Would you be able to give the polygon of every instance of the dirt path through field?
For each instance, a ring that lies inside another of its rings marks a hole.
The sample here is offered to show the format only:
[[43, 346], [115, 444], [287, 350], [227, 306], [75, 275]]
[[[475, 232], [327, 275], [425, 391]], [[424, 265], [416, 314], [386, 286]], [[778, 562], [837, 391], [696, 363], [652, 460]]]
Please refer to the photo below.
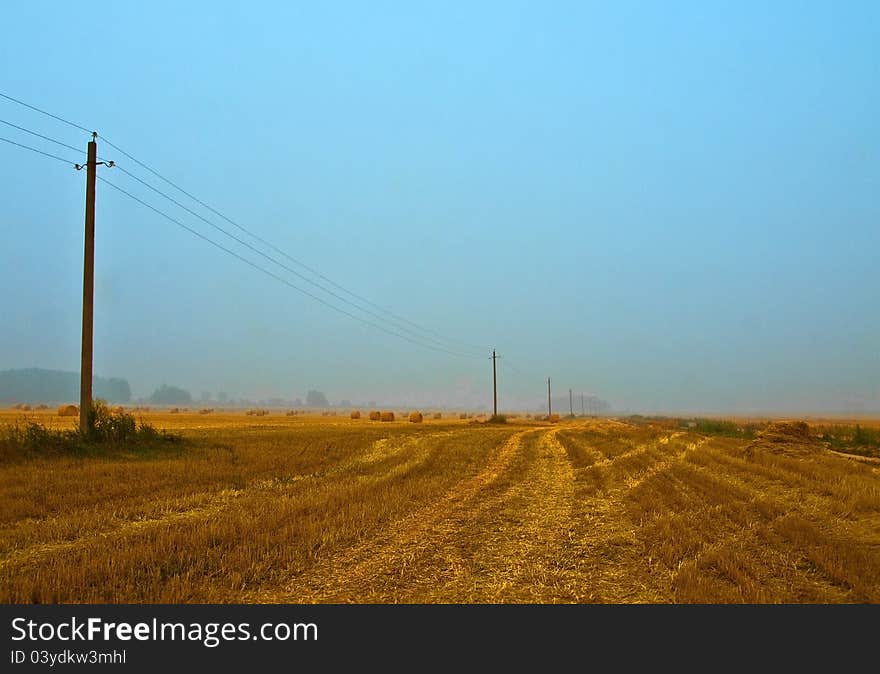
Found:
[[564, 449], [556, 439], [557, 429], [538, 428], [519, 432], [503, 443], [483, 470], [458, 484], [445, 495], [396, 522], [377, 535], [316, 565], [309, 573], [293, 579], [285, 589], [248, 598], [256, 601], [381, 602], [423, 601], [432, 595], [439, 601], [541, 601], [578, 600], [575, 578], [577, 564], [570, 564], [574, 475]]
[[558, 429], [551, 429], [538, 434], [531, 445], [522, 447], [524, 464], [522, 471], [494, 505], [484, 511], [475, 523], [478, 534], [463, 532], [457, 535], [477, 543], [470, 557], [467, 573], [462, 573], [449, 588], [439, 589], [437, 593], [455, 590], [464, 601], [533, 602], [577, 601], [581, 595], [576, 577], [579, 565], [572, 539], [574, 529], [575, 493], [574, 472], [565, 451], [556, 438]]
[[535, 431], [524, 431], [516, 434], [502, 444], [484, 469], [460, 483], [438, 500], [430, 503], [392, 524], [386, 530], [355, 546], [320, 563], [304, 577], [297, 578], [278, 593], [272, 592], [259, 596], [260, 601], [391, 601], [399, 584], [398, 579], [407, 576], [415, 559], [433, 550], [437, 538], [449, 522], [474, 509], [482, 493], [489, 489], [509, 467], [526, 435]]

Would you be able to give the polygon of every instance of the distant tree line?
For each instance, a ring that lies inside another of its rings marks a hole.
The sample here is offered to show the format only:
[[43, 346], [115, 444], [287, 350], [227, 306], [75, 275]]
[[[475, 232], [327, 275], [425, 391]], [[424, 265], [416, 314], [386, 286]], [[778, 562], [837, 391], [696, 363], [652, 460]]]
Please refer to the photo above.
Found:
[[329, 407], [330, 404], [325, 394], [319, 391], [313, 390], [308, 390], [306, 397], [306, 404], [310, 407]]
[[148, 400], [152, 403], [158, 405], [186, 405], [192, 403], [192, 395], [187, 391], [178, 387], [163, 384], [152, 393]]
[[[50, 402], [69, 402], [79, 400], [80, 390], [80, 373], [35, 368], [0, 371], [0, 403], [22, 402], [27, 403]], [[129, 384], [125, 379], [115, 378], [104, 378], [95, 376], [93, 380], [93, 396], [115, 403], [128, 403], [131, 399], [131, 390]]]
[[[188, 405], [194, 403], [194, 398], [190, 392], [182, 388], [166, 384], [162, 384], [148, 397], [140, 402], [148, 402], [155, 405]], [[254, 401], [247, 399], [233, 399], [224, 391], [217, 394], [217, 402], [222, 405], [231, 405], [248, 406], [256, 404], [278, 407], [303, 407], [303, 402], [298, 398], [293, 401], [275, 397], [266, 400]], [[309, 390], [306, 395], [305, 407], [324, 408], [333, 406], [324, 393], [316, 390]], [[200, 402], [207, 404], [213, 400], [210, 392], [202, 391], [199, 398]], [[351, 406], [350, 401], [345, 400], [338, 403], [346, 408]]]

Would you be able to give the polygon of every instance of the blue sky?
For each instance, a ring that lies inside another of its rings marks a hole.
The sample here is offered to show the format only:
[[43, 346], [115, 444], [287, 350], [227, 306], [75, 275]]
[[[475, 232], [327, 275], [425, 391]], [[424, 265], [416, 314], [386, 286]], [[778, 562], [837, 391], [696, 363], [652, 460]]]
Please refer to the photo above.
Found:
[[[138, 396], [163, 383], [235, 395], [296, 397], [316, 387], [333, 399], [406, 401], [417, 405], [490, 403], [489, 347], [499, 349], [502, 407], [540, 404], [547, 375], [563, 390], [597, 394], [619, 409], [648, 411], [781, 412], [880, 411], [880, 320], [877, 266], [880, 243], [880, 5], [872, 2], [400, 3], [91, 3], [32, 2], [5, 7], [1, 91], [86, 126], [333, 281], [420, 325], [485, 349], [479, 358], [462, 358], [416, 346], [354, 321], [249, 268], [102, 184], [98, 187], [95, 373], [128, 378]], [[64, 165], [1, 143], [0, 170], [3, 227], [0, 368], [37, 366], [76, 370], [78, 366], [84, 176]], [[87, 134], [0, 99], [0, 118], [84, 148]], [[216, 240], [224, 237], [120, 173], [100, 168], [100, 174]], [[1, 125], [0, 135], [74, 158], [73, 154]], [[99, 140], [99, 152], [135, 173], [136, 167]]]

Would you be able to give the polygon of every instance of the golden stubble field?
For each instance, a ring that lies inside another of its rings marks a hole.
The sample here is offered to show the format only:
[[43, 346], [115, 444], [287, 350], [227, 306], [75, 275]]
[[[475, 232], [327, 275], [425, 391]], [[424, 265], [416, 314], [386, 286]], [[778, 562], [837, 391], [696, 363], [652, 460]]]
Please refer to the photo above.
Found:
[[[704, 435], [661, 422], [630, 423], [611, 419], [565, 421], [553, 425], [517, 419], [503, 426], [433, 418], [422, 424], [373, 422], [339, 417], [225, 414], [148, 414], [146, 420], [184, 435], [188, 442], [145, 454], [44, 457], [0, 463], [0, 601], [7, 603], [58, 602], [416, 602], [880, 602], [880, 462], [836, 454], [808, 438], [782, 432], [753, 441]], [[58, 427], [73, 423], [48, 413], [30, 417]], [[16, 420], [20, 413], [1, 412], [0, 424]]]

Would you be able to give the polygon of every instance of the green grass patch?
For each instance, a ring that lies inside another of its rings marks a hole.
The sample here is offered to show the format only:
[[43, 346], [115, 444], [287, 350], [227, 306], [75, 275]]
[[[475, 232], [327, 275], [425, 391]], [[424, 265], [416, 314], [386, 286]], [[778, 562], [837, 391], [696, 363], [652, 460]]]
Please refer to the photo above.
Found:
[[729, 437], [745, 439], [754, 439], [763, 427], [763, 424], [747, 423], [741, 423], [733, 421], [703, 418], [699, 418], [691, 420], [681, 420], [680, 426], [701, 434], [708, 435]]
[[96, 401], [90, 411], [88, 429], [84, 433], [78, 424], [75, 429], [52, 429], [30, 419], [23, 418], [11, 424], [0, 426], [0, 463], [40, 456], [110, 454], [123, 452], [146, 454], [180, 444], [183, 440], [181, 436], [158, 429], [143, 420], [137, 421], [133, 415], [123, 412], [114, 412], [102, 401]]
[[874, 428], [867, 428], [857, 424], [855, 425], [840, 425], [820, 426], [815, 429], [820, 440], [825, 441], [833, 450], [867, 456], [880, 457], [880, 429]]

